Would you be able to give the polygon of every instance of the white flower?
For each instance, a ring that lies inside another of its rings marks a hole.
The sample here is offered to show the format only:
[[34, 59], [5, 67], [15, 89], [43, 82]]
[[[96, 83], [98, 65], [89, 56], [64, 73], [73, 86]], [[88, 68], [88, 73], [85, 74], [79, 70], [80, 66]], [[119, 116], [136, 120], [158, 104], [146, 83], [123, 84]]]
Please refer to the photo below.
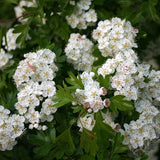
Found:
[[10, 111], [9, 110], [4, 108], [4, 107], [0, 105], [0, 114], [1, 118], [0, 123], [0, 150], [3, 151], [8, 150], [12, 150], [13, 146], [16, 145], [16, 138], [20, 136], [24, 131], [24, 124], [25, 118], [16, 114], [9, 115], [10, 113]]
[[112, 77], [111, 81], [112, 81], [111, 85], [112, 87], [118, 89], [116, 90], [121, 90], [123, 86], [124, 88], [125, 84], [125, 76], [122, 74], [118, 75], [116, 75]]
[[[115, 17], [117, 18], [113, 18], [110, 20], [101, 21], [98, 23], [98, 27], [94, 30], [93, 31], [92, 37], [96, 40], [98, 41], [98, 47], [100, 50], [100, 51], [104, 57], [109, 56], [113, 56], [119, 52], [126, 52], [126, 49], [128, 53], [129, 51], [132, 47], [137, 47], [136, 43], [134, 41], [137, 31], [138, 30], [133, 30], [133, 28], [130, 23], [125, 21], [126, 20], [120, 20], [122, 19]], [[136, 60], [136, 56], [132, 53], [131, 54], [125, 53], [127, 58], [130, 58], [133, 62], [135, 58]], [[108, 50], [110, 54], [106, 53], [105, 55], [105, 51], [108, 52]], [[106, 49], [107, 47], [107, 51]]]
[[3, 39], [2, 43], [5, 47], [5, 49], [7, 49], [9, 51], [13, 50], [20, 47], [20, 44], [17, 44], [16, 41], [17, 37], [21, 34], [19, 33], [13, 33], [13, 30], [15, 29], [11, 28], [7, 31], [6, 36], [6, 39], [7, 43], [6, 45], [5, 38], [5, 37], [3, 37], [2, 41]]
[[83, 117], [80, 117], [80, 118], [77, 123], [78, 127], [80, 127], [80, 131], [82, 132], [84, 126], [85, 129], [87, 129], [91, 131], [93, 128], [95, 124], [94, 115], [92, 114], [88, 114]]
[[142, 147], [144, 143], [143, 140], [144, 139], [140, 136], [138, 135], [134, 135], [136, 136], [131, 137], [130, 142], [133, 148], [135, 149], [139, 147]]
[[[23, 0], [19, 2], [21, 3], [17, 4], [19, 5], [14, 8], [14, 9], [16, 17], [18, 17], [22, 16], [23, 12], [25, 11], [23, 7], [36, 7], [37, 5], [36, 6], [36, 1], [35, 0], [31, 1], [27, 1]], [[26, 23], [28, 19], [26, 17], [25, 19], [19, 18], [18, 21], [22, 23]]]
[[[48, 49], [42, 49], [32, 53], [31, 52], [24, 55], [25, 59], [21, 61], [20, 62], [15, 73], [13, 77], [16, 83], [19, 92], [17, 95], [18, 101], [15, 105], [15, 108], [18, 110], [19, 114], [24, 115], [25, 119], [25, 123], [29, 123], [29, 129], [31, 129], [35, 128], [41, 130], [39, 129], [44, 129], [43, 124], [41, 127], [41, 123], [47, 121], [49, 122], [53, 120], [53, 116], [52, 114], [56, 112], [57, 109], [54, 107], [52, 107], [54, 104], [50, 98], [53, 98], [56, 92], [55, 83], [53, 79], [56, 75], [55, 73], [58, 69], [54, 62], [56, 57], [55, 53], [54, 53]], [[40, 104], [42, 104], [42, 107], [40, 107]]]
[[80, 0], [77, 4], [79, 8], [84, 10], [88, 10], [90, 5], [91, 5], [91, 0]]
[[89, 26], [90, 26], [94, 25], [97, 20], [97, 15], [94, 9], [89, 9], [91, 10], [87, 11], [89, 8], [91, 4], [91, 0], [80, 0], [77, 4], [77, 8], [76, 6], [73, 12], [70, 16], [66, 16], [66, 19], [68, 23], [71, 27], [72, 28], [85, 29]]
[[90, 9], [89, 11], [85, 13], [86, 21], [89, 22], [96, 22], [97, 20], [97, 15], [95, 11], [96, 10]]
[[67, 61], [72, 64], [73, 64], [74, 68], [80, 71], [86, 70], [89, 71], [91, 70], [92, 65], [96, 58], [95, 59], [92, 55], [93, 47], [93, 43], [88, 39], [87, 39], [85, 35], [81, 35], [78, 33], [72, 33], [69, 38], [68, 43], [65, 49], [65, 50], [67, 57]]

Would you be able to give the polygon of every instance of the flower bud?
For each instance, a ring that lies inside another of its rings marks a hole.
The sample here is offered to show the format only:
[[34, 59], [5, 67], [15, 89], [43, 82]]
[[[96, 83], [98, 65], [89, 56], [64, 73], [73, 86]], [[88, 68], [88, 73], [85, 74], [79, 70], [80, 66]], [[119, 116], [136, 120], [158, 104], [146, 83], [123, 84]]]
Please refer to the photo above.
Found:
[[107, 95], [107, 89], [103, 87], [102, 86], [103, 95]]
[[111, 106], [110, 105], [110, 99], [105, 99], [104, 101], [104, 105], [107, 107]]

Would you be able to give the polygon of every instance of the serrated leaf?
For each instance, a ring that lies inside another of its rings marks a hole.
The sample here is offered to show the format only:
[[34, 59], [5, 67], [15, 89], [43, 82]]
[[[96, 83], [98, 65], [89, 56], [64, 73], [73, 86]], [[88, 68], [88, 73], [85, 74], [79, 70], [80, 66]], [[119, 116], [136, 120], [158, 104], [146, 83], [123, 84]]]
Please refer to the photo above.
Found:
[[35, 154], [35, 158], [39, 158], [47, 156], [50, 150], [52, 149], [53, 145], [54, 144], [49, 144], [45, 143], [47, 144], [42, 144], [41, 146], [37, 147], [33, 150]]
[[22, 25], [15, 26], [14, 31], [12, 32], [16, 33], [20, 33], [21, 34], [17, 37], [16, 42], [17, 43], [22, 45], [20, 46], [23, 46], [25, 41], [27, 38], [29, 30], [29, 27], [33, 19], [33, 16], [32, 18], [33, 15], [28, 19], [28, 20], [26, 24]]
[[93, 130], [96, 134], [97, 138], [97, 143], [99, 147], [99, 152], [106, 152], [107, 148], [109, 145], [109, 139], [114, 137], [114, 130], [107, 124], [103, 122], [103, 118], [101, 114], [101, 112], [97, 112], [95, 115], [95, 119], [96, 123], [93, 129]]
[[111, 105], [110, 103], [110, 108], [113, 112], [117, 112], [117, 108], [118, 109], [121, 111], [133, 110], [134, 109], [133, 102], [125, 100], [124, 101], [125, 96], [121, 95], [116, 95], [118, 96], [114, 96], [110, 98]]
[[116, 153], [121, 153], [125, 152], [128, 148], [128, 147], [129, 146], [125, 145], [122, 144], [124, 137], [119, 133], [118, 132], [113, 140], [113, 154]]
[[[110, 137], [114, 136], [114, 131], [111, 126], [110, 126], [107, 124], [103, 122], [103, 118], [101, 114], [101, 112], [97, 112], [95, 115], [95, 117], [96, 123], [93, 129], [94, 132], [96, 132], [96, 134], [98, 137], [102, 137], [103, 136], [99, 136], [104, 133], [105, 133], [106, 136], [105, 137], [107, 136]], [[103, 130], [103, 133], [100, 132]]]
[[84, 87], [80, 76], [78, 73], [78, 78], [71, 72], [67, 73], [69, 74], [69, 78], [67, 78], [65, 79], [67, 83], [71, 85], [72, 86], [68, 87], [71, 91], [76, 91], [76, 89], [83, 89]]
[[96, 153], [97, 155], [98, 147], [96, 143], [96, 137], [94, 133], [84, 128], [83, 127], [83, 131], [81, 135], [80, 142], [80, 147], [84, 149], [86, 153], [87, 153], [95, 157]]
[[53, 147], [54, 146], [53, 143], [54, 139], [55, 141], [56, 133], [55, 128], [50, 128], [52, 129], [48, 129], [45, 133], [42, 131], [38, 131], [37, 134], [33, 134], [29, 135], [29, 141], [30, 143], [35, 145], [35, 148], [33, 150], [35, 154], [36, 159], [37, 158], [41, 158], [47, 156], [49, 152]]
[[23, 30], [28, 26], [25, 24], [23, 25], [19, 25], [14, 27], [14, 29], [13, 33], [18, 33], [23, 32]]
[[96, 134], [97, 138], [98, 152], [98, 156], [97, 154], [98, 160], [104, 159], [102, 160], [108, 160], [109, 155], [108, 148], [110, 143], [109, 140], [110, 138], [111, 140], [114, 136], [114, 130], [108, 125], [103, 122], [103, 118], [101, 114], [101, 112], [97, 112], [95, 115], [95, 119], [96, 123], [93, 129], [93, 130]]
[[58, 108], [73, 101], [74, 101], [74, 99], [71, 94], [70, 91], [64, 83], [64, 88], [59, 85], [57, 85], [58, 90], [57, 91], [54, 99], [53, 100], [56, 104], [53, 105]]
[[95, 160], [95, 157], [90, 155], [85, 155], [81, 156], [80, 160]]
[[55, 48], [55, 43], [51, 43], [53, 44], [49, 44], [46, 48], [52, 50], [53, 50], [54, 46]]
[[7, 4], [8, 3], [18, 4], [18, 0], [6, 0]]
[[105, 87], [107, 90], [110, 86], [110, 79], [111, 75], [106, 75], [104, 79], [102, 75], [99, 75], [97, 79], [97, 80], [100, 84], [101, 87]]
[[134, 24], [139, 22], [142, 15], [142, 12], [140, 12], [136, 14], [136, 17], [135, 15], [132, 21], [133, 25]]
[[150, 157], [149, 156], [144, 154], [139, 157], [134, 160], [146, 160]]
[[82, 106], [77, 106], [79, 105], [75, 106], [70, 107], [73, 109], [73, 113], [76, 113], [82, 110]]
[[118, 3], [124, 7], [130, 7], [133, 3], [133, 1], [131, 0], [121, 0], [117, 1], [120, 2]]
[[46, 158], [49, 160], [55, 158], [60, 159], [64, 154], [68, 155], [72, 155], [75, 149], [75, 148], [70, 132], [70, 128], [69, 128], [66, 130], [55, 139], [53, 148], [51, 152], [50, 152], [48, 157]]

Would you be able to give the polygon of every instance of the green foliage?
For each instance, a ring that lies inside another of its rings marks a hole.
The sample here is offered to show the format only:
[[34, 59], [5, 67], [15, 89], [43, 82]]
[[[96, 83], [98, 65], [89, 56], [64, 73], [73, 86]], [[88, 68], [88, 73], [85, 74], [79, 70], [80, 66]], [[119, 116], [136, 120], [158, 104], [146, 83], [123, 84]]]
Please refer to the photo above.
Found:
[[62, 133], [62, 134], [57, 137], [56, 138], [53, 143], [54, 143], [54, 145], [52, 149], [49, 153], [49, 155], [44, 159], [49, 160], [54, 158], [58, 159], [61, 159], [65, 153], [68, 157], [69, 156], [73, 154], [75, 150], [75, 146], [72, 139], [70, 132], [70, 129], [72, 128], [69, 128]]
[[148, 155], [143, 154], [143, 155], [138, 158], [134, 159], [137, 160], [147, 160], [149, 158]]
[[110, 98], [111, 104], [110, 103], [110, 108], [113, 112], [117, 112], [117, 109], [121, 111], [133, 110], [134, 108], [133, 103], [130, 101], [124, 100], [125, 96], [119, 95], [115, 96], [114, 96]]
[[70, 78], [66, 78], [66, 82], [72, 86], [68, 87], [70, 90], [74, 92], [75, 91], [77, 90], [75, 89], [83, 89], [84, 87], [80, 76], [78, 73], [78, 78], [71, 72], [68, 73], [69, 77]]
[[71, 94], [70, 90], [68, 88], [65, 84], [63, 84], [64, 88], [63, 88], [59, 85], [57, 86], [58, 90], [57, 89], [56, 95], [54, 99], [54, 102], [57, 104], [53, 105], [58, 108], [73, 101], [74, 99]]
[[80, 160], [95, 160], [94, 156], [88, 155], [85, 155], [81, 156]]
[[96, 153], [97, 155], [98, 147], [96, 143], [96, 138], [97, 138], [95, 134], [92, 132], [84, 128], [83, 127], [83, 131], [81, 136], [80, 145], [85, 151], [87, 153], [94, 157], [95, 157]]
[[94, 61], [93, 66], [99, 66], [103, 64], [106, 60], [107, 59], [102, 56], [100, 51], [99, 50], [97, 45], [95, 45], [94, 50], [92, 54], [93, 56], [97, 58], [97, 59], [98, 60]]
[[35, 153], [35, 157], [36, 159], [41, 158], [42, 158], [48, 155], [49, 151], [53, 148], [53, 143], [56, 137], [56, 132], [55, 128], [53, 128], [46, 131], [48, 132], [46, 134], [42, 131], [37, 132], [37, 134], [31, 134], [29, 137], [29, 142], [34, 145], [36, 146], [33, 151]]
[[[72, 29], [68, 24], [65, 17], [71, 14], [75, 8], [75, 6], [70, 4], [71, 0], [36, 0], [37, 7], [24, 7], [23, 18], [28, 18], [26, 23], [22, 24], [15, 18], [14, 7], [17, 6], [20, 0], [2, 0], [0, 3], [1, 8], [0, 17], [0, 48], [6, 49], [5, 48], [2, 43], [2, 36], [6, 37], [6, 32], [9, 28], [14, 27], [14, 33], [21, 33], [16, 41], [24, 47], [8, 52], [8, 53], [12, 54], [15, 64], [8, 68], [0, 71], [0, 104], [9, 109], [15, 113], [15, 109], [14, 105], [17, 100], [17, 90], [12, 78], [19, 61], [23, 59], [24, 54], [33, 51], [44, 48], [47, 48], [56, 53], [56, 64], [58, 67], [58, 71], [54, 80], [57, 85], [57, 92], [54, 101], [58, 110], [54, 115], [54, 119], [52, 123], [54, 127], [48, 123], [46, 125], [50, 128], [46, 131], [39, 131], [31, 130], [18, 139], [18, 143], [12, 151], [0, 152], [0, 159], [3, 160], [23, 160], [54, 160], [58, 159], [63, 160], [133, 160], [134, 158], [129, 157], [127, 152], [128, 148], [122, 144], [123, 137], [107, 124], [103, 122], [101, 112], [95, 113], [95, 125], [92, 131], [90, 131], [84, 128], [82, 133], [80, 133], [76, 123], [79, 115], [82, 117], [86, 114], [84, 107], [80, 105], [72, 106], [71, 102], [76, 100], [72, 97], [72, 92], [75, 92], [77, 88], [82, 89], [84, 88], [82, 81], [78, 72], [74, 70], [73, 66], [67, 63], [64, 49], [71, 33], [75, 33], [86, 34], [88, 38], [91, 38], [91, 31], [97, 26], [92, 26], [84, 30]], [[136, 42], [139, 47], [135, 49], [142, 60], [144, 56], [142, 51], [147, 47], [149, 41], [155, 39], [160, 35], [159, 31], [160, 23], [160, 1], [156, 0], [105, 0], [96, 0], [92, 2], [92, 7], [96, 10], [99, 21], [112, 18], [113, 17], [119, 17], [130, 21], [134, 27], [139, 29], [139, 33]], [[101, 87], [105, 87], [108, 92], [107, 96], [111, 102], [110, 107], [103, 110], [110, 110], [118, 114], [116, 120], [122, 127], [124, 123], [129, 123], [131, 120], [135, 120], [140, 116], [134, 109], [132, 101], [126, 101], [124, 96], [113, 96], [113, 91], [110, 90], [110, 75], [104, 78], [96, 73], [95, 80], [99, 82]], [[99, 66], [101, 66], [107, 59], [102, 56], [96, 44], [92, 55], [98, 59], [94, 62], [93, 69], [96, 72]], [[135, 160], [146, 160], [149, 156], [143, 155], [136, 158]], [[144, 82], [148, 82], [151, 80], [146, 77]], [[31, 39], [26, 40], [29, 34]]]
[[0, 48], [1, 50], [1, 45], [3, 33], [2, 32], [2, 28], [0, 26]]
[[31, 22], [32, 22], [33, 17], [30, 17], [27, 22], [26, 24], [17, 26], [14, 27], [14, 32], [12, 33], [19, 33], [21, 34], [17, 37], [16, 42], [17, 43], [21, 44], [23, 46], [24, 45], [27, 38], [27, 36], [30, 36], [28, 34]]
[[124, 137], [123, 139], [123, 135], [122, 137], [120, 133], [117, 133], [114, 139], [113, 138], [112, 151], [112, 155], [119, 153], [123, 153], [123, 152], [127, 151], [128, 148], [129, 147], [122, 144]]
[[114, 136], [114, 130], [108, 125], [104, 123], [103, 124], [103, 119], [101, 113], [99, 112], [97, 113], [96, 113], [95, 117], [96, 123], [93, 130], [96, 134], [97, 138], [98, 151], [97, 158], [98, 156], [98, 160], [105, 159], [103, 160], [107, 160], [109, 156], [109, 149], [108, 149], [110, 145], [110, 143], [109, 139], [113, 138]]
[[97, 79], [97, 80], [100, 84], [100, 86], [102, 86], [106, 88], [107, 89], [109, 89], [110, 85], [110, 81], [111, 75], [104, 76], [106, 77], [104, 79], [102, 75], [99, 75]]

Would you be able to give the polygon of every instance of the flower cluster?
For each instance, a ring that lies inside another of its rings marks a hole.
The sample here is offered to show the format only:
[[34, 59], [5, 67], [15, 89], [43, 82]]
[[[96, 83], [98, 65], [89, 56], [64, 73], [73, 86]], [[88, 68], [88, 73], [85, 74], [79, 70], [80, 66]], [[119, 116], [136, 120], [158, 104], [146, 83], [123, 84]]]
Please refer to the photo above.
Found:
[[[139, 64], [138, 57], [131, 47], [136, 47], [134, 40], [137, 30], [131, 27], [130, 23], [125, 21], [118, 18], [114, 18], [110, 21], [106, 20], [102, 22], [99, 22], [98, 27], [93, 33], [94, 39], [98, 40], [98, 46], [103, 56], [107, 57], [110, 56], [104, 64], [98, 70], [98, 75], [102, 75], [104, 78], [109, 75], [111, 77], [110, 79], [111, 89], [115, 89], [114, 95], [124, 95], [127, 100], [133, 100], [136, 110], [136, 111], [140, 113], [139, 119], [135, 121], [131, 121], [130, 124], [125, 124], [124, 126], [125, 130], [121, 129], [121, 133], [125, 136], [123, 143], [129, 145], [130, 150], [134, 149], [145, 148], [152, 141], [158, 138], [160, 134], [160, 120], [158, 117], [160, 114], [158, 109], [159, 105], [160, 97], [160, 71], [151, 70], [150, 65], [144, 64]], [[103, 53], [107, 48], [106, 54]], [[123, 41], [126, 46], [123, 46]]]
[[108, 75], [115, 73], [114, 76], [112, 76], [110, 81], [111, 85], [112, 88], [116, 89], [115, 94], [116, 95], [125, 95], [128, 100], [136, 100], [138, 92], [137, 87], [135, 84], [136, 83], [135, 81], [139, 78], [134, 75], [136, 74], [138, 69], [136, 65], [137, 60], [137, 56], [135, 52], [131, 49], [127, 50], [126, 51], [117, 53], [114, 58], [109, 58], [98, 70], [98, 74], [103, 76], [104, 78], [107, 74]]
[[136, 35], [138, 31], [138, 30], [132, 27], [129, 21], [121, 20], [122, 19], [115, 17], [117, 18], [113, 18], [110, 20], [101, 21], [98, 23], [98, 27], [94, 30], [92, 35], [94, 40], [98, 41], [98, 47], [104, 57], [111, 56], [118, 52], [122, 52], [126, 50], [126, 49], [130, 49], [133, 47], [137, 47], [136, 43], [134, 41]]
[[93, 43], [88, 39], [87, 39], [85, 35], [82, 35], [82, 36], [78, 33], [72, 33], [69, 38], [68, 43], [65, 49], [65, 52], [67, 56], [67, 60], [68, 62], [73, 64], [75, 69], [80, 70], [78, 71], [83, 71], [85, 70], [90, 71], [93, 63], [95, 60], [95, 59], [92, 55], [93, 47]]
[[[159, 110], [157, 108], [159, 107], [160, 97], [160, 71], [150, 70], [148, 65], [141, 65], [141, 70], [140, 68], [141, 73], [139, 76], [139, 82], [136, 84], [142, 87], [139, 90], [138, 99], [135, 103], [135, 105], [136, 111], [140, 113], [139, 119], [135, 121], [131, 121], [129, 125], [127, 124], [124, 125], [125, 130], [121, 130], [121, 132], [124, 136], [125, 138], [123, 143], [129, 145], [130, 149], [135, 148], [133, 149], [141, 148], [145, 149], [148, 143], [149, 142], [153, 140], [158, 138], [160, 134], [160, 117], [159, 119], [160, 114]], [[150, 78], [149, 82], [145, 82], [145, 77]]]
[[89, 8], [91, 4], [91, 0], [80, 0], [77, 4], [77, 6], [73, 12], [70, 16], [66, 16], [67, 21], [68, 23], [72, 28], [85, 29], [88, 27], [86, 26], [90, 26], [94, 25], [94, 24], [97, 20], [97, 15], [94, 9], [89, 9]]
[[0, 118], [1, 116], [0, 123], [0, 150], [3, 151], [8, 150], [12, 150], [13, 146], [16, 145], [16, 138], [20, 136], [24, 131], [24, 124], [25, 118], [16, 114], [9, 115], [10, 113], [10, 111], [9, 110], [4, 108], [4, 107], [0, 105]]
[[[19, 2], [18, 7], [17, 5], [14, 9], [16, 17], [18, 17], [22, 16], [24, 11], [25, 11], [23, 7], [36, 7], [37, 6], [36, 1], [36, 0], [31, 1], [27, 1], [23, 0]], [[23, 19], [24, 18], [19, 18], [18, 21], [24, 24], [25, 23], [26, 23], [28, 19], [27, 18]]]
[[[5, 47], [5, 49], [7, 49], [9, 51], [13, 50], [17, 48], [20, 48], [20, 44], [17, 44], [16, 41], [17, 37], [21, 34], [19, 33], [13, 33], [13, 30], [15, 29], [11, 28], [7, 31], [6, 36], [6, 40], [5, 42], [5, 37], [3, 37], [3, 39], [2, 43]], [[7, 45], [6, 43], [7, 40]]]
[[[84, 128], [88, 130], [92, 131], [92, 130], [94, 127], [96, 122], [94, 118], [94, 114], [93, 113], [91, 114], [92, 113], [87, 113], [84, 117], [80, 117], [78, 121], [77, 122], [77, 126], [80, 127], [80, 131], [81, 133], [83, 131], [83, 127]], [[107, 111], [106, 113], [101, 112], [103, 118], [103, 122], [106, 124], [111, 126], [113, 128], [111, 129], [117, 130], [117, 126], [119, 126], [119, 124], [118, 123], [114, 123], [115, 115], [114, 116], [111, 112]]]
[[14, 60], [10, 60], [13, 56], [10, 54], [5, 53], [5, 52], [1, 47], [0, 54], [0, 70], [2, 70], [7, 67], [13, 64], [14, 62]]
[[[55, 83], [53, 79], [55, 76], [55, 71], [58, 71], [57, 67], [54, 62], [55, 58], [55, 53], [54, 53], [48, 49], [43, 49], [36, 52], [29, 53], [24, 55], [26, 59], [21, 61], [13, 77], [19, 91], [18, 96], [17, 94], [18, 100], [19, 101], [15, 104], [15, 108], [18, 110], [19, 114], [24, 115], [25, 119], [26, 117], [26, 122], [30, 123], [29, 127], [30, 129], [35, 128], [44, 130], [47, 128], [44, 124], [43, 126], [38, 123], [48, 121], [48, 122], [52, 121], [53, 117], [52, 113], [55, 113], [57, 109], [53, 107], [54, 103], [52, 99], [56, 92]], [[41, 108], [38, 107], [41, 106]]]
[[109, 106], [108, 99], [102, 99], [101, 96], [105, 96], [107, 94], [107, 90], [103, 87], [100, 87], [99, 82], [93, 80], [94, 73], [92, 72], [83, 72], [80, 76], [82, 80], [83, 86], [84, 84], [84, 89], [76, 89], [75, 95], [76, 102], [73, 102], [73, 105], [76, 105], [77, 103], [84, 106], [88, 111], [89, 112], [97, 112], [102, 109], [106, 106], [107, 107]]

